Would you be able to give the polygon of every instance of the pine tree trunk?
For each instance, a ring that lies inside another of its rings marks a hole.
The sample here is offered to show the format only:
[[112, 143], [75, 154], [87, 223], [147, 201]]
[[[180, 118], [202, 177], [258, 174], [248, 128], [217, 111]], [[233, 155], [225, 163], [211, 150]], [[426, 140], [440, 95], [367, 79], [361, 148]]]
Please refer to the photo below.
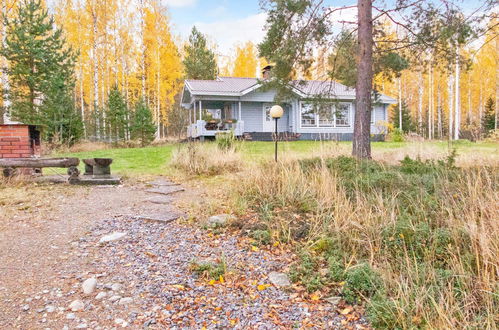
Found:
[[355, 121], [354, 125], [353, 146], [352, 155], [358, 158], [368, 159], [371, 158], [370, 131], [370, 116], [372, 105], [371, 97], [373, 77], [373, 34], [372, 11], [372, 0], [358, 0], [358, 34], [359, 52], [357, 55], [357, 63], [356, 100]]

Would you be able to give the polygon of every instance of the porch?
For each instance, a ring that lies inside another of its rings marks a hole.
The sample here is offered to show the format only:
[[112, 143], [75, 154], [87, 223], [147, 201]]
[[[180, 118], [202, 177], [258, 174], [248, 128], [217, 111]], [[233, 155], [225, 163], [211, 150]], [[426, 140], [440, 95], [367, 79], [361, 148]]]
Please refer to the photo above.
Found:
[[242, 120], [241, 107], [241, 101], [198, 100], [193, 100], [188, 109], [189, 113], [189, 124], [187, 128], [187, 137], [192, 138], [215, 137], [217, 133], [233, 132], [235, 136], [240, 137], [244, 135], [244, 121]]

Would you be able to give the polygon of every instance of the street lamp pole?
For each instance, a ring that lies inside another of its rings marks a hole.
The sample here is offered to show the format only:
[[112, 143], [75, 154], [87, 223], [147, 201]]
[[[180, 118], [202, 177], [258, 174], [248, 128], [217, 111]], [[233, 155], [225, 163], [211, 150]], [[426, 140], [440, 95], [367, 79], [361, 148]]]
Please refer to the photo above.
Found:
[[275, 160], [277, 163], [278, 155], [278, 119], [282, 117], [283, 115], [283, 109], [282, 107], [278, 105], [274, 105], [270, 110], [270, 115], [275, 121]]
[[275, 120], [275, 162], [277, 162], [278, 158], [277, 159], [278, 155], [278, 119], [280, 119], [276, 117]]

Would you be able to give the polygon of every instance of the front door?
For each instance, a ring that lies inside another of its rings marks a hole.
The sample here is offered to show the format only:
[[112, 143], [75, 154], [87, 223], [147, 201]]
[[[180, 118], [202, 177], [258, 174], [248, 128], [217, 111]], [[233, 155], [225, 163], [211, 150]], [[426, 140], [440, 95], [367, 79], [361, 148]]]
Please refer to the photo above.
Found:
[[270, 110], [272, 106], [273, 105], [268, 104], [264, 104], [263, 107], [263, 132], [274, 132], [275, 128], [275, 124], [274, 120], [270, 115]]

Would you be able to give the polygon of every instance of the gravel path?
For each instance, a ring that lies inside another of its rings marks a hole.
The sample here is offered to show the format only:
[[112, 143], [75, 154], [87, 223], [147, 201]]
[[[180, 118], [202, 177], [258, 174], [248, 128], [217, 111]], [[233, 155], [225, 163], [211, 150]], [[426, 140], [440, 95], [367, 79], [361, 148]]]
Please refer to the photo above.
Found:
[[[192, 192], [181, 192], [178, 186], [172, 186], [162, 179], [152, 183], [103, 188], [91, 187], [48, 186], [11, 188], [0, 191], [0, 250], [0, 328], [46, 329], [179, 328], [240, 328], [268, 329], [301, 327], [322, 328], [364, 328], [362, 319], [346, 321], [337, 311], [337, 307], [327, 302], [301, 299], [292, 289], [281, 289], [269, 284], [268, 273], [286, 269], [291, 256], [282, 251], [278, 253], [252, 248], [246, 239], [223, 232], [216, 234], [181, 220], [173, 220], [182, 215], [174, 206], [175, 198], [192, 198]], [[224, 259], [228, 269], [225, 276], [217, 281], [201, 278], [190, 270], [192, 261], [217, 260]], [[8, 198], [4, 195], [20, 189], [20, 195]]]

